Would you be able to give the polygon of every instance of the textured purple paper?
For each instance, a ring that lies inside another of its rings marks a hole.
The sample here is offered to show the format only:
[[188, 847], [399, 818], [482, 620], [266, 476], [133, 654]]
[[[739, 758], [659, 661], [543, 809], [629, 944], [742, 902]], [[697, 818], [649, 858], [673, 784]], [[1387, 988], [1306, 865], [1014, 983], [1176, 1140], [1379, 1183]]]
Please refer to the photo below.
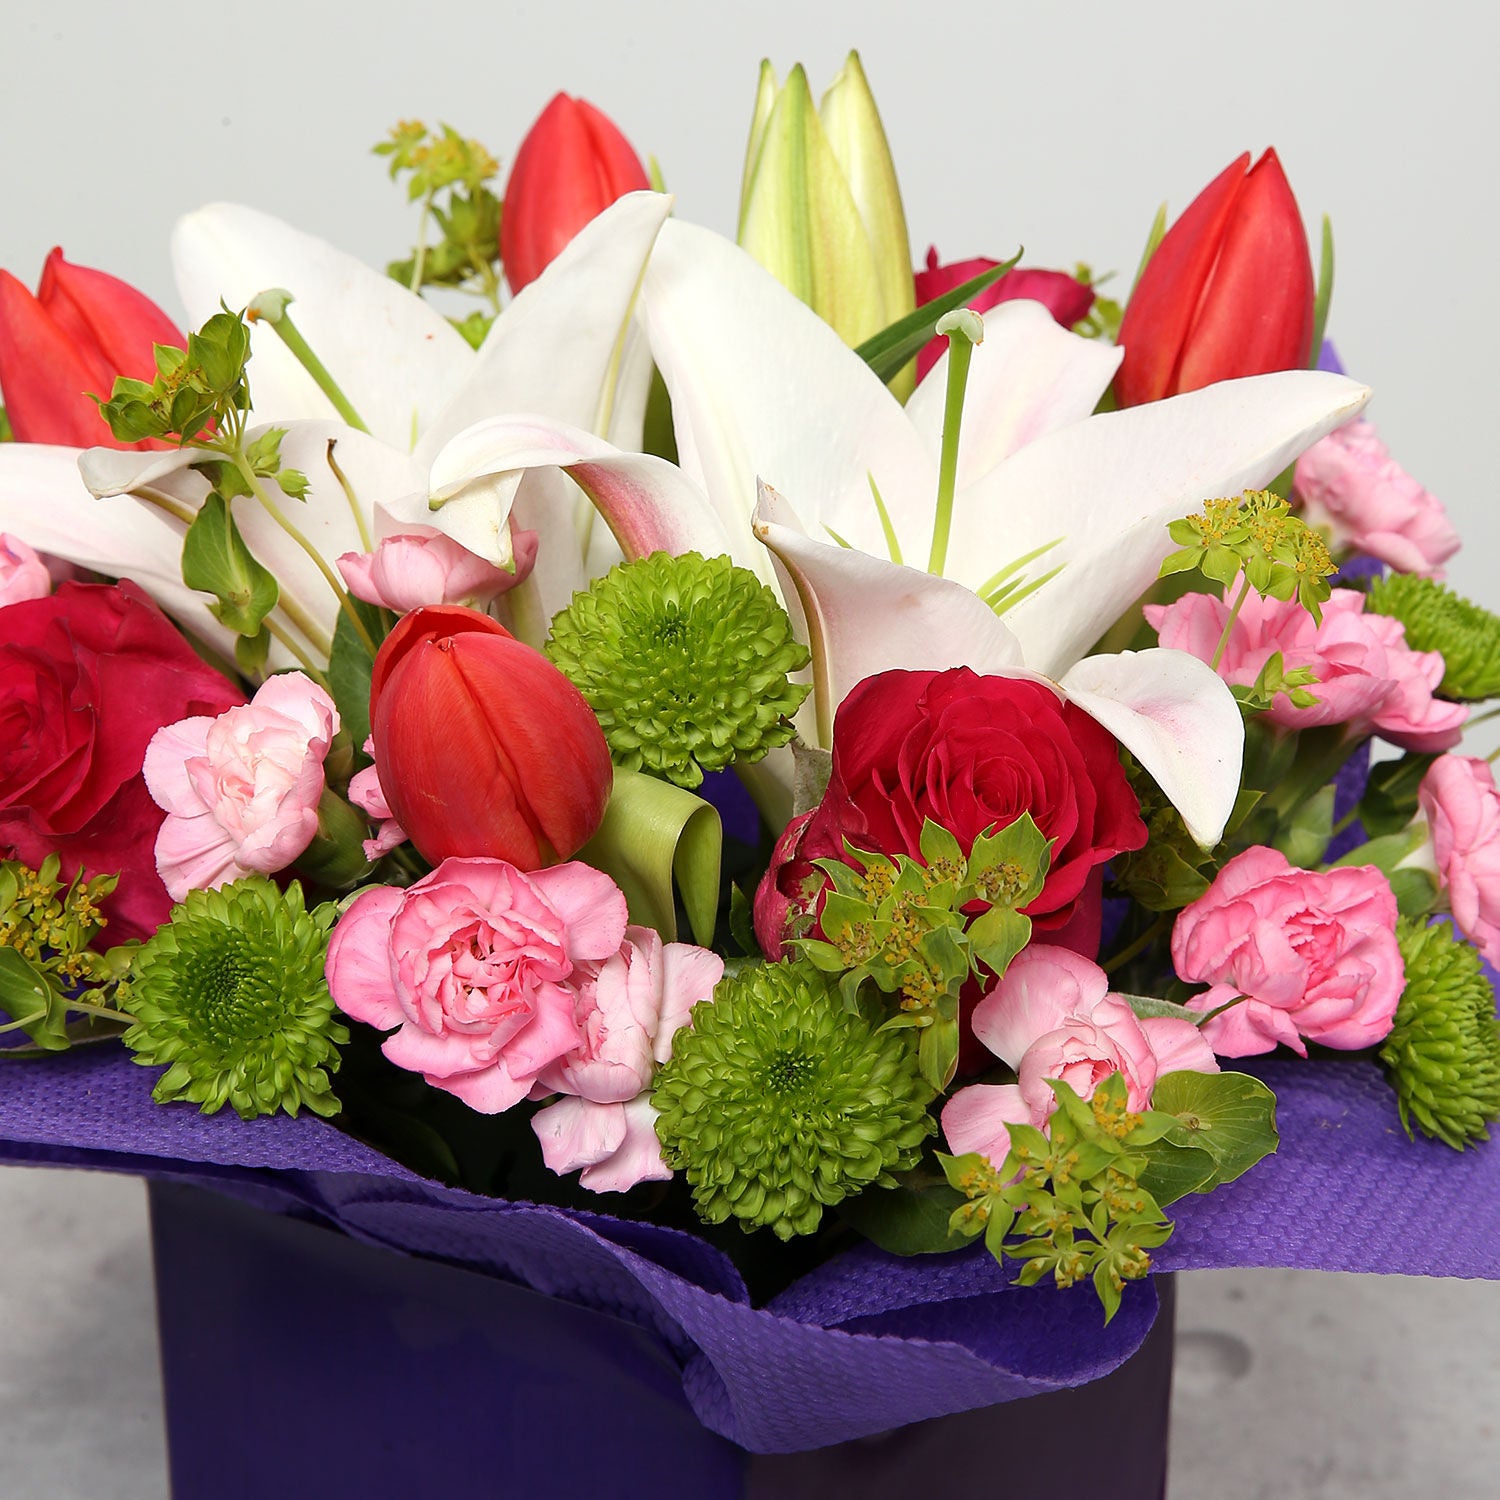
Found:
[[[837, 1442], [909, 1422], [1087, 1382], [1117, 1366], [1140, 1345], [1156, 1311], [1150, 1286], [1134, 1289], [1107, 1331], [1090, 1291], [1014, 1290], [982, 1249], [903, 1261], [867, 1247], [844, 1255], [799, 1282], [768, 1308], [753, 1309], [729, 1261], [690, 1235], [542, 1206], [496, 1202], [427, 1183], [313, 1117], [242, 1121], [151, 1103], [143, 1074], [117, 1049], [106, 1045], [47, 1062], [8, 1065], [0, 1078], [0, 1159], [128, 1171], [213, 1185], [263, 1207], [335, 1225], [360, 1240], [502, 1276], [581, 1304], [613, 1312], [654, 1331], [681, 1362], [688, 1396], [703, 1423], [755, 1452], [790, 1451]], [[1178, 1231], [1157, 1258], [1159, 1269], [1271, 1266], [1500, 1278], [1500, 1149], [1457, 1152], [1401, 1133], [1391, 1092], [1370, 1063], [1271, 1061], [1251, 1066], [1278, 1092], [1282, 1149], [1234, 1185], [1173, 1207]]]

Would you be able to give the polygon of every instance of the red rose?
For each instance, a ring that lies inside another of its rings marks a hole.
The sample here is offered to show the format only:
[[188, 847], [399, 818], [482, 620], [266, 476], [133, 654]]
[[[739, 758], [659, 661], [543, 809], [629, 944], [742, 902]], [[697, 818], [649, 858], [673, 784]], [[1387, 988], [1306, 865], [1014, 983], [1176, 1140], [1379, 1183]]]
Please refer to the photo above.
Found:
[[889, 671], [862, 681], [845, 700], [835, 717], [832, 773], [823, 800], [803, 825], [789, 827], [757, 896], [757, 933], [772, 949], [791, 907], [808, 908], [823, 884], [811, 860], [845, 857], [845, 840], [866, 851], [920, 858], [920, 832], [928, 817], [951, 832], [966, 852], [979, 834], [1028, 813], [1053, 843], [1049, 873], [1040, 896], [1026, 910], [1036, 927], [1053, 932], [1070, 922], [1095, 870], [1117, 853], [1142, 847], [1148, 835], [1109, 732], [1045, 684], [954, 669], [940, 672]]
[[164, 812], [151, 800], [141, 776], [145, 748], [156, 729], [189, 716], [217, 714], [245, 700], [240, 690], [204, 663], [140, 588], [128, 582], [113, 586], [64, 583], [53, 596], [0, 608], [0, 856], [36, 866], [51, 852], [60, 855], [64, 875], [122, 873], [121, 883], [105, 909], [111, 923], [108, 941], [146, 936], [165, 920], [172, 904], [155, 870], [154, 843]]

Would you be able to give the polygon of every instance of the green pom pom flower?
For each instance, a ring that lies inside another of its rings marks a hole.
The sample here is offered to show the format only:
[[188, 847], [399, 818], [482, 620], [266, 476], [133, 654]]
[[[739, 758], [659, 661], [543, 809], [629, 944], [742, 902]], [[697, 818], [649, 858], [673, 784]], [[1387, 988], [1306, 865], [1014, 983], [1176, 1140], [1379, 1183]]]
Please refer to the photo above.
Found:
[[767, 1226], [782, 1240], [816, 1231], [824, 1208], [874, 1185], [893, 1186], [891, 1173], [916, 1166], [924, 1140], [937, 1128], [927, 1111], [934, 1094], [918, 1073], [916, 1050], [907, 1031], [878, 1031], [870, 1021], [843, 1008], [836, 985], [805, 961], [753, 966], [719, 983], [712, 1002], [694, 1007], [692, 1028], [677, 1032], [672, 1060], [658, 1073], [652, 1098], [665, 1160], [686, 1172], [700, 1216], [710, 1224], [737, 1218], [744, 1231]]
[[1438, 691], [1444, 698], [1471, 701], [1500, 696], [1500, 618], [1433, 580], [1407, 574], [1392, 574], [1372, 584], [1367, 609], [1399, 619], [1405, 627], [1407, 644], [1415, 650], [1441, 652], [1446, 669]]
[[792, 717], [811, 688], [788, 681], [788, 674], [806, 666], [810, 653], [792, 637], [789, 619], [772, 591], [748, 570], [734, 566], [726, 556], [707, 560], [694, 552], [678, 557], [661, 552], [617, 566], [554, 618], [546, 655], [575, 685], [596, 712], [616, 763], [691, 788], [700, 785], [704, 771], [720, 769], [736, 760], [753, 761], [793, 738]]
[[1430, 925], [1404, 918], [1398, 926], [1398, 940], [1406, 968], [1406, 984], [1390, 1034], [1379, 1054], [1397, 1094], [1402, 1123], [1410, 1137], [1413, 1119], [1423, 1132], [1461, 1151], [1470, 1142], [1488, 1139], [1487, 1124], [1500, 1116], [1500, 1029], [1496, 1020], [1494, 995], [1482, 969], [1478, 952], [1445, 924]]
[[256, 875], [213, 890], [194, 890], [173, 910], [171, 919], [148, 940], [133, 961], [129, 991], [120, 1001], [135, 1019], [123, 1038], [143, 1066], [167, 1066], [152, 1093], [158, 1103], [179, 1100], [197, 1103], [206, 1115], [230, 1104], [245, 1119], [282, 1110], [295, 1116], [301, 1106], [327, 1117], [340, 1110], [328, 1076], [340, 1065], [337, 1045], [348, 1041], [348, 1030], [338, 1022], [323, 974], [329, 934], [337, 908], [330, 902], [308, 913], [299, 884], [293, 882], [283, 894], [272, 881]]

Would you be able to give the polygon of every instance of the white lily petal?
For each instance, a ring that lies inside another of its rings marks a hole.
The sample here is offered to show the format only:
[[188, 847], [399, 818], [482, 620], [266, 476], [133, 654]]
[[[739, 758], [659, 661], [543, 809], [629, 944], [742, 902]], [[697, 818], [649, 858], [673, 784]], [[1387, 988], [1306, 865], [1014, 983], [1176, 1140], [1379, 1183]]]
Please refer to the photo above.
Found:
[[1061, 543], [1032, 564], [1032, 576], [1064, 563], [1062, 575], [1008, 612], [1005, 618], [1023, 643], [1029, 665], [1054, 677], [1071, 665], [1154, 580], [1160, 561], [1173, 547], [1165, 526], [1208, 499], [1266, 485], [1315, 440], [1350, 420], [1370, 396], [1368, 389], [1341, 376], [1312, 371], [1296, 371], [1225, 382], [1164, 401], [1099, 416], [1051, 433], [1028, 445], [956, 498], [950, 557], [955, 578], [979, 588], [1000, 564], [1061, 537]]
[[[178, 288], [193, 328], [220, 310], [221, 298], [232, 309], [242, 308], [261, 291], [283, 287], [292, 293], [291, 318], [373, 434], [406, 453], [420, 431], [457, 392], [474, 367], [475, 354], [444, 317], [421, 298], [348, 254], [267, 214], [239, 205], [217, 202], [183, 218], [173, 231], [172, 252]], [[270, 328], [256, 325], [252, 333], [253, 358], [248, 372], [255, 412], [267, 418], [335, 418], [335, 409]]]
[[[966, 389], [956, 482], [961, 490], [1021, 448], [1048, 433], [1090, 416], [1118, 367], [1124, 351], [1101, 341], [1082, 338], [1061, 327], [1039, 302], [1017, 300], [999, 304], [984, 315], [985, 340], [973, 350]], [[949, 355], [945, 352], [907, 403], [906, 413], [935, 453], [941, 448]]]
[[[654, 355], [671, 395], [680, 460], [689, 476], [699, 482], [721, 515], [752, 515], [757, 476], [802, 500], [807, 524], [820, 536], [826, 522], [855, 546], [885, 554], [886, 546], [868, 482], [872, 474], [896, 524], [905, 557], [926, 556], [936, 484], [936, 461], [886, 387], [825, 323], [735, 245], [706, 230], [674, 220], [663, 226], [644, 281], [643, 306]], [[751, 556], [736, 553], [736, 560], [753, 567]]]
[[96, 447], [76, 453], [76, 466], [82, 481], [92, 495], [98, 498], [118, 496], [147, 486], [173, 493], [175, 477], [206, 456], [197, 449], [183, 448], [161, 451], [120, 450], [106, 447]]
[[[186, 588], [180, 576], [181, 529], [155, 508], [127, 497], [100, 499], [91, 494], [79, 474], [80, 450], [36, 444], [0, 443], [0, 530], [16, 535], [36, 549], [107, 576], [132, 579], [186, 627], [220, 651], [232, 650], [233, 636], [215, 622], [206, 607], [206, 596]], [[141, 459], [162, 456], [132, 452], [121, 458]]]
[[1239, 791], [1244, 737], [1242, 713], [1227, 686], [1208, 665], [1188, 653], [1159, 647], [1143, 651], [1093, 656], [1076, 663], [1060, 681], [1067, 697], [1111, 732], [1147, 770], [1179, 812], [1193, 838], [1206, 849], [1219, 841]]
[[[675, 553], [696, 549], [710, 556], [730, 550], [728, 535], [704, 497], [677, 466], [650, 455], [626, 453], [590, 433], [543, 417], [523, 415], [491, 419], [474, 425], [449, 443], [434, 461], [429, 481], [433, 498], [444, 503], [430, 514], [430, 522], [476, 552], [475, 541], [490, 541], [504, 517], [496, 518], [501, 499], [486, 482], [495, 477], [516, 482], [522, 472], [538, 468], [562, 468], [592, 501], [627, 556], [638, 557], [659, 549]], [[580, 540], [569, 517], [569, 535], [562, 535], [558, 517], [551, 517], [541, 535], [541, 546], [570, 545], [577, 550]]]
[[936, 670], [965, 665], [978, 672], [1016, 672], [1024, 669], [1020, 647], [1012, 633], [973, 592], [946, 579], [808, 537], [791, 505], [768, 485], [762, 484], [755, 522], [756, 535], [774, 555], [794, 627], [813, 653], [817, 737], [822, 746], [831, 747], [833, 714], [844, 698], [863, 678], [891, 669]]
[[463, 430], [496, 413], [538, 410], [573, 427], [621, 433], [636, 444], [651, 370], [632, 316], [646, 263], [672, 205], [671, 196], [637, 191], [618, 200], [583, 228], [538, 278], [523, 289], [496, 320], [464, 384], [424, 430], [413, 456], [426, 463]]

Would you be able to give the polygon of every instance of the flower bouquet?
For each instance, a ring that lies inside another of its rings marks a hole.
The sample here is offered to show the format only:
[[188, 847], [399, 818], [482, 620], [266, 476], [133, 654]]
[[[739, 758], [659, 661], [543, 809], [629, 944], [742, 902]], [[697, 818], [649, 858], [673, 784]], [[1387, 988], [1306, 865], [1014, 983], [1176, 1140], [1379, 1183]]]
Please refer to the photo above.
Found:
[[[1488, 763], [1454, 753], [1473, 706], [1500, 694], [1500, 621], [1438, 581], [1458, 542], [1438, 503], [1389, 459], [1324, 335], [1333, 275], [1327, 224], [1318, 272], [1276, 154], [1231, 163], [1170, 227], [1158, 221], [1123, 309], [1089, 274], [929, 256], [914, 276], [900, 197], [871, 92], [853, 56], [822, 99], [762, 68], [734, 243], [687, 222], [602, 113], [560, 94], [516, 151], [502, 199], [494, 157], [452, 129], [401, 123], [377, 149], [419, 208], [416, 247], [382, 273], [255, 210], [219, 203], [179, 223], [171, 249], [192, 332], [107, 274], [50, 257], [36, 295], [0, 272], [0, 885], [0, 1154], [202, 1184], [287, 1220], [270, 1231], [311, 1260], [299, 1218], [429, 1261], [499, 1319], [605, 1312], [631, 1352], [609, 1378], [656, 1394], [708, 1444], [787, 1454], [1098, 1380], [1142, 1348], [1158, 1305], [1152, 1272], [1237, 1264], [1499, 1276], [1500, 1173], [1482, 1143], [1500, 1110], [1500, 1043], [1488, 959], [1500, 952], [1500, 799]], [[229, 1264], [249, 1230], [233, 1205], [199, 1243], [157, 1194], [163, 1265]]]

